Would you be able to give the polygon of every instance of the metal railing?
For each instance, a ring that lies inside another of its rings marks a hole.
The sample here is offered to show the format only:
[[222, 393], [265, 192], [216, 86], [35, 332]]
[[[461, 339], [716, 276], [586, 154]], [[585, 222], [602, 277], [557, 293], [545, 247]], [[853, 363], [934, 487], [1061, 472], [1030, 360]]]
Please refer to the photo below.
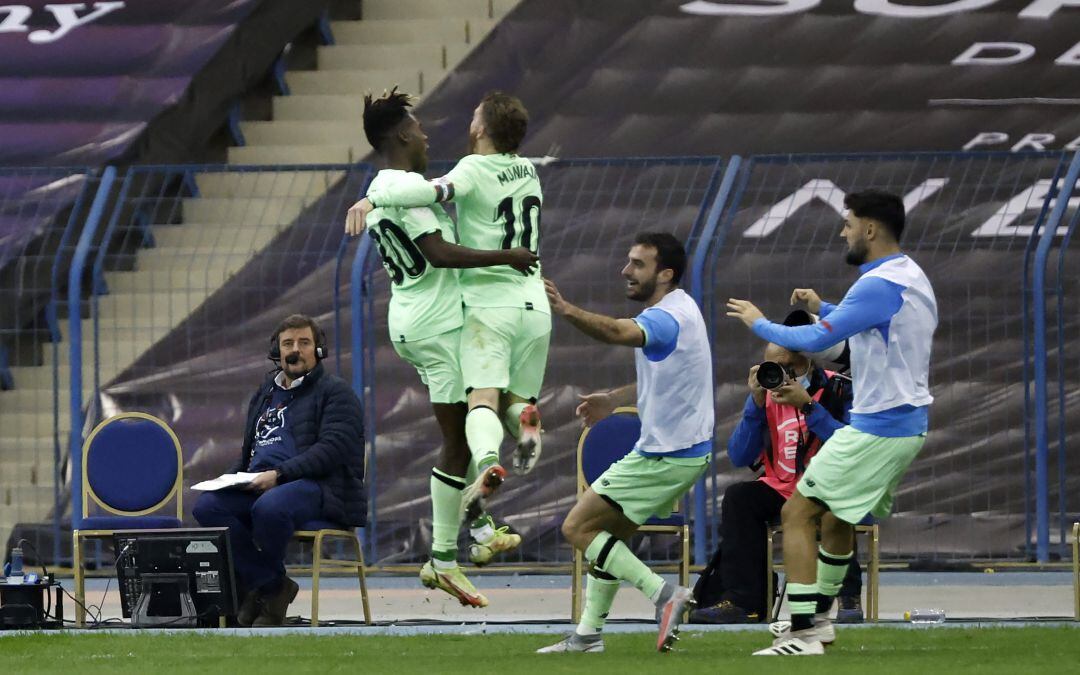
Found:
[[[1077, 284], [1067, 254], [1080, 219], [1072, 193], [1080, 164], [1066, 153], [895, 153], [889, 154], [558, 160], [538, 166], [544, 192], [542, 270], [573, 302], [611, 315], [632, 316], [642, 309], [624, 299], [618, 276], [633, 236], [641, 230], [670, 230], [687, 241], [690, 257], [688, 289], [704, 308], [714, 350], [717, 423], [714, 468], [690, 498], [695, 560], [700, 565], [717, 543], [720, 498], [726, 485], [753, 477], [730, 466], [722, 452], [742, 405], [745, 371], [760, 359], [762, 344], [722, 314], [727, 297], [749, 297], [773, 318], [782, 318], [793, 285], [816, 287], [824, 296], [839, 298], [854, 278], [838, 235], [843, 193], [875, 186], [904, 194], [910, 217], [902, 245], [927, 272], [938, 293], [940, 317], [931, 377], [935, 398], [928, 444], [898, 490], [895, 516], [883, 524], [883, 554], [898, 559], [1050, 559], [1071, 517], [1068, 495], [1076, 486], [1067, 444], [1079, 431], [1066, 413], [1078, 398], [1078, 361], [1067, 352], [1075, 341]], [[411, 368], [395, 356], [385, 332], [388, 284], [367, 237], [354, 241], [341, 238], [344, 211], [365, 189], [375, 170], [368, 165], [265, 167], [165, 166], [64, 174], [83, 177], [51, 229], [57, 242], [48, 255], [24, 249], [0, 270], [46, 269], [38, 311], [0, 327], [9, 349], [37, 332], [53, 350], [45, 397], [49, 462], [56, 484], [42, 513], [59, 533], [67, 494], [77, 501], [79, 453], [87, 425], [114, 412], [137, 408], [158, 414], [175, 426], [185, 449], [185, 482], [189, 484], [225, 470], [238, 452], [246, 400], [268, 367], [261, 354], [270, 330], [283, 315], [299, 310], [321, 318], [332, 340], [328, 368], [350, 381], [366, 405], [369, 516], [365, 542], [371, 564], [416, 564], [429, 548], [427, 481], [440, 442], [425, 391]], [[630, 350], [605, 349], [556, 321], [541, 406], [546, 426], [544, 460], [531, 476], [510, 481], [492, 507], [496, 517], [523, 534], [525, 542], [509, 563], [565, 566], [571, 556], [558, 527], [574, 500], [574, 450], [580, 426], [573, 416], [576, 394], [629, 382], [634, 377]], [[671, 561], [677, 553], [667, 542], [646, 540], [637, 551], [654, 562]], [[0, 466], [24, 466], [5, 445]], [[11, 298], [29, 298], [27, 285], [4, 288]], [[432, 176], [450, 168], [444, 163], [431, 166]], [[56, 350], [60, 337], [71, 340], [67, 350]], [[73, 469], [64, 488], [63, 467]]]

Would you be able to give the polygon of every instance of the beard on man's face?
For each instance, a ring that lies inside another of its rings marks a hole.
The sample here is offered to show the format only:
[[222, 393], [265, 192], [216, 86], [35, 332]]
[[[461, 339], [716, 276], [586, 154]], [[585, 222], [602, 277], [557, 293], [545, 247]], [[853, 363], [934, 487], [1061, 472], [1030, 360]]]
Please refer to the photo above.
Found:
[[865, 262], [868, 251], [865, 242], [861, 240], [849, 245], [845, 258], [845, 262], [850, 265], [857, 266], [861, 265]]
[[643, 301], [651, 297], [655, 291], [656, 285], [656, 277], [645, 281], [639, 281], [635, 286], [628, 286], [627, 293], [628, 300]]

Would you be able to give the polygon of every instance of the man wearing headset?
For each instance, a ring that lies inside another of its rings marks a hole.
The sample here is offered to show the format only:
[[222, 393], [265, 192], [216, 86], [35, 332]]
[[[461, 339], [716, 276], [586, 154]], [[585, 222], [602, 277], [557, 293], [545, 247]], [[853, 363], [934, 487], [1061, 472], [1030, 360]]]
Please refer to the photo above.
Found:
[[298, 585], [285, 575], [284, 561], [287, 545], [294, 531], [312, 520], [328, 521], [347, 530], [365, 523], [363, 411], [359, 400], [344, 380], [326, 373], [320, 361], [327, 356], [324, 333], [312, 318], [297, 313], [284, 319], [273, 332], [269, 357], [279, 368], [266, 379], [249, 403], [242, 453], [233, 471], [255, 473], [253, 480], [244, 487], [202, 493], [192, 512], [202, 527], [228, 527], [238, 584], [244, 597], [236, 619], [243, 626], [282, 626], [288, 607], [297, 594]]

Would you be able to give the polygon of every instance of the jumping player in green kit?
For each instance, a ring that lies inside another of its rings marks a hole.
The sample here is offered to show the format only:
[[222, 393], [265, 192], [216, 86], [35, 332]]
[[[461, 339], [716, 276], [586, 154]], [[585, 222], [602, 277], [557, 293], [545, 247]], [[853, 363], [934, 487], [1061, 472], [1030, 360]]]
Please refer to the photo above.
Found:
[[[462, 518], [464, 492], [472, 463], [465, 435], [465, 390], [459, 360], [463, 315], [458, 269], [502, 268], [522, 279], [536, 268], [538, 257], [524, 247], [468, 247], [456, 245], [453, 224], [441, 206], [401, 207], [386, 204], [368, 214], [369, 234], [375, 243], [392, 285], [387, 324], [396, 353], [416, 368], [429, 393], [444, 440], [442, 454], [430, 480], [433, 532], [431, 557], [419, 574], [423, 585], [447, 591], [465, 605], [484, 607], [489, 602], [469, 581], [457, 563], [457, 540]], [[427, 169], [427, 139], [418, 120], [409, 111], [410, 97], [394, 90], [380, 98], [365, 97], [364, 128], [368, 140], [386, 165], [372, 181], [371, 190], [394, 189], [415, 179], [426, 185], [421, 173]], [[488, 563], [492, 556], [519, 546], [521, 537], [496, 527], [490, 515], [479, 512], [471, 524], [470, 560], [479, 565]], [[345, 227], [350, 234], [359, 233], [352, 211]]]
[[[460, 360], [468, 402], [466, 437], [480, 474], [466, 490], [465, 503], [490, 496], [506, 478], [498, 453], [506, 428], [517, 442], [513, 465], [522, 475], [531, 471], [541, 455], [540, 416], [536, 406], [546, 366], [551, 327], [550, 309], [539, 269], [525, 275], [507, 265], [462, 270], [460, 281], [464, 307]], [[349, 210], [356, 232], [372, 221], [372, 209], [425, 207], [445, 200], [457, 204], [459, 238], [463, 246], [483, 250], [509, 250], [518, 245], [537, 254], [540, 240], [542, 193], [533, 162], [516, 154], [527, 129], [528, 115], [519, 99], [497, 91], [484, 97], [475, 110], [469, 129], [470, 151], [447, 175], [428, 182], [416, 173], [392, 184], [373, 184], [366, 197]]]

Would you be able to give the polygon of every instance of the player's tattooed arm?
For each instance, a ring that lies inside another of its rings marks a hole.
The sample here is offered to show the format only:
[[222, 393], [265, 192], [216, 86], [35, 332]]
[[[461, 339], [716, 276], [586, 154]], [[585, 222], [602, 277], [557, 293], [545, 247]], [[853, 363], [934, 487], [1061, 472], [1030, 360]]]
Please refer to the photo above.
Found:
[[545, 278], [544, 283], [552, 312], [564, 317], [573, 325], [588, 336], [605, 343], [638, 348], [645, 346], [645, 335], [638, 323], [631, 319], [619, 319], [587, 311], [565, 300], [551, 280]]

